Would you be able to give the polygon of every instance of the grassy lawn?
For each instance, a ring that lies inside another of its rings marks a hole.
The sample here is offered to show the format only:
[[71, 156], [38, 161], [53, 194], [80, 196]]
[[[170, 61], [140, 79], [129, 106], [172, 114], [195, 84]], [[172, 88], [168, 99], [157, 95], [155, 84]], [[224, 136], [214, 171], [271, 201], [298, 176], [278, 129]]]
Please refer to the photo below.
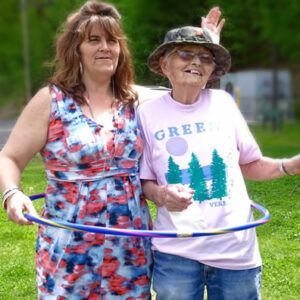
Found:
[[[300, 299], [300, 193], [300, 176], [286, 177], [277, 180], [265, 182], [247, 182], [248, 190], [253, 200], [267, 207], [271, 213], [272, 218], [270, 223], [257, 229], [263, 261], [264, 270], [263, 277], [263, 290], [262, 299], [275, 300]], [[286, 157], [296, 154], [300, 152], [300, 135], [299, 137], [300, 124], [286, 124], [281, 132], [277, 133], [273, 133], [270, 131], [264, 131], [260, 128], [253, 128], [253, 132], [262, 148], [264, 155], [276, 157]]]
[[[300, 176], [287, 177], [269, 182], [247, 182], [249, 193], [252, 199], [268, 208], [272, 215], [271, 222], [257, 229], [264, 263], [263, 284], [263, 300], [292, 300], [300, 299], [300, 180]], [[5, 213], [1, 209], [0, 216], [0, 239], [1, 243], [0, 252], [1, 261], [0, 274], [0, 299], [36, 299], [34, 256], [36, 226], [23, 227], [15, 225], [7, 221]], [[286, 124], [281, 132], [276, 133], [256, 127], [253, 128], [253, 132], [260, 144], [265, 156], [286, 157], [300, 152], [300, 123], [298, 124]], [[22, 185], [27, 194], [39, 193], [44, 190], [45, 184], [41, 161], [36, 157], [26, 169], [22, 178]], [[42, 205], [42, 201], [38, 201], [36, 205], [37, 209]], [[155, 214], [155, 208], [151, 207], [152, 214]]]

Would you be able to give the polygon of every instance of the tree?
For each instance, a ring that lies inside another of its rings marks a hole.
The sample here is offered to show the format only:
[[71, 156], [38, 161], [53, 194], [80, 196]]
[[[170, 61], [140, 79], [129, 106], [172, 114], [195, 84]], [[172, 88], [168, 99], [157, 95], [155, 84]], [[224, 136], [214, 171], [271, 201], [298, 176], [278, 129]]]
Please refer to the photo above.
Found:
[[221, 198], [225, 196], [227, 196], [227, 186], [226, 171], [226, 167], [222, 158], [221, 158], [216, 150], [214, 150], [213, 153], [211, 168], [212, 182], [211, 199], [216, 198]]
[[126, 31], [132, 42], [132, 48], [134, 56], [134, 61], [138, 84], [156, 84], [167, 85], [168, 83], [164, 77], [156, 75], [148, 70], [147, 61], [149, 54], [163, 41], [165, 33], [172, 28], [187, 25], [199, 25], [201, 16], [207, 13], [208, 9], [212, 6], [212, 1], [208, 0], [202, 0], [200, 4], [198, 0], [177, 1], [171, 0], [130, 0], [130, 9], [124, 5], [124, 10], [121, 11]]
[[278, 58], [280, 63], [284, 63], [291, 62], [300, 61], [298, 50], [300, 46], [300, 33], [298, 29], [298, 21], [300, 17], [300, 2], [292, 0], [284, 2], [279, 0], [263, 0], [265, 1], [245, 0], [242, 5], [240, 0], [234, 0], [230, 1], [224, 0], [219, 0], [218, 4], [222, 11], [223, 15], [226, 19], [226, 23], [222, 35], [221, 42], [230, 50], [233, 60], [233, 69], [237, 69], [253, 67], [272, 67], [272, 45], [275, 45], [278, 51]]
[[167, 182], [170, 184], [174, 184], [181, 183], [182, 181], [181, 175], [181, 171], [179, 165], [176, 164], [171, 156], [170, 156], [168, 160], [168, 165]]
[[[296, 72], [300, 66], [294, 62], [299, 62], [300, 34], [298, 23], [300, 16], [300, 2], [295, 0], [288, 1], [270, 0], [259, 1], [251, 0], [238, 1], [218, 0], [217, 5], [222, 9], [222, 14], [226, 19], [226, 23], [222, 32], [221, 41], [230, 51], [232, 56], [232, 71], [240, 70], [245, 68], [272, 67], [272, 46], [276, 48], [278, 59], [278, 67], [291, 67]], [[161, 43], [167, 30], [184, 25], [198, 25], [200, 21], [200, 16], [205, 15], [210, 7], [216, 4], [215, 0], [204, 0], [200, 2], [196, 0], [177, 1], [171, 0], [110, 0], [118, 8], [122, 16], [122, 21], [126, 34], [129, 38], [136, 72], [136, 81], [141, 84], [168, 84], [163, 77], [155, 75], [147, 69], [147, 58], [157, 45]], [[50, 60], [54, 54], [53, 40], [58, 26], [65, 20], [67, 15], [86, 1], [82, 0], [63, 1], [58, 0], [28, 0], [28, 12], [30, 51], [30, 64], [33, 88], [33, 92], [37, 90], [49, 75], [49, 70], [42, 68], [44, 62]], [[20, 0], [12, 0], [8, 1], [0, 1], [0, 10], [5, 13], [0, 14], [0, 32], [2, 39], [0, 50], [0, 105], [15, 101], [22, 96], [24, 74], [23, 70], [21, 26], [18, 14]], [[299, 86], [295, 81], [295, 89]]]
[[188, 172], [190, 173], [190, 188], [192, 188], [195, 192], [193, 199], [202, 202], [205, 200], [209, 199], [208, 191], [206, 185], [205, 177], [201, 166], [197, 157], [194, 153], [192, 153], [192, 157], [190, 162], [189, 164], [189, 168]]

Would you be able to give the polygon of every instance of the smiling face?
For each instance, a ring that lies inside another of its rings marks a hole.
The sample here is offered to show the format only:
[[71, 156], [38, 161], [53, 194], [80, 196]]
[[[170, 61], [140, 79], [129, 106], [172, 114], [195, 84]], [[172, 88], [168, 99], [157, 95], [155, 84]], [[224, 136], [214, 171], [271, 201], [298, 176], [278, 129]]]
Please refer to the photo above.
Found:
[[107, 76], [110, 78], [115, 74], [118, 64], [119, 57], [120, 53], [120, 45], [117, 39], [106, 32], [101, 28], [97, 26], [93, 26], [89, 35], [87, 35], [81, 44], [79, 48], [81, 58], [81, 62], [83, 66], [83, 76], [92, 75], [100, 76], [99, 75]]
[[214, 69], [213, 55], [207, 48], [196, 45], [186, 45], [175, 48], [165, 55], [160, 61], [161, 69], [164, 75], [169, 79], [171, 83], [173, 88], [180, 89], [190, 87], [204, 88]]

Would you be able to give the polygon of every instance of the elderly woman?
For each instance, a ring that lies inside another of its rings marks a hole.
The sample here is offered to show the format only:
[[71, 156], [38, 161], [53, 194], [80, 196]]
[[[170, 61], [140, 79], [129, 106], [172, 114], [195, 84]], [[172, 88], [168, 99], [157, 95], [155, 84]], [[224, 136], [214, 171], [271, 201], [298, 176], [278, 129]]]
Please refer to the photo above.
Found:
[[[250, 132], [245, 121], [232, 98], [224, 91], [204, 88], [227, 72], [230, 66], [230, 55], [224, 47], [213, 42], [208, 33], [197, 27], [184, 27], [171, 30], [166, 34], [164, 42], [149, 56], [149, 69], [168, 78], [172, 86], [170, 93], [148, 102], [140, 106], [138, 113], [145, 144], [141, 165], [140, 175], [146, 197], [152, 200], [158, 208], [155, 224], [155, 230], [166, 230], [191, 231], [230, 226], [247, 223], [252, 218], [250, 200], [247, 193], [243, 177], [255, 180], [273, 179], [287, 174], [298, 174], [300, 170], [300, 155], [286, 160], [279, 160], [263, 157], [259, 147]], [[154, 260], [153, 286], [159, 300], [175, 299], [186, 300], [203, 299], [205, 286], [210, 300], [260, 299], [261, 269], [262, 262], [259, 251], [255, 229], [251, 229], [217, 236], [208, 236], [199, 238], [163, 239], [153, 238]]]

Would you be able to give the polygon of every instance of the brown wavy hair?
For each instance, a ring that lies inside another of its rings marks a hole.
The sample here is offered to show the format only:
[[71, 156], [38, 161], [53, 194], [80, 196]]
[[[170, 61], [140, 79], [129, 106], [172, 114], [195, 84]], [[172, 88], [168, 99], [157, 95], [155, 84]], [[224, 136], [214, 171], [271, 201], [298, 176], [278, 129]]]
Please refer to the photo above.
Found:
[[118, 40], [120, 47], [120, 53], [117, 67], [114, 75], [111, 80], [111, 83], [115, 98], [119, 101], [125, 104], [133, 104], [137, 99], [137, 93], [132, 89], [134, 75], [131, 57], [128, 49], [127, 40], [120, 23], [121, 17], [116, 8], [110, 4], [96, 1], [87, 1], [79, 10], [71, 14], [63, 25], [62, 29], [57, 38], [56, 45], [56, 54], [52, 64], [54, 68], [54, 72], [52, 76], [49, 80], [49, 84], [54, 84], [61, 88], [66, 95], [71, 96], [80, 104], [86, 103], [83, 94], [86, 89], [81, 77], [80, 64], [80, 55], [79, 48], [84, 39], [91, 34], [91, 31], [94, 26], [98, 26], [104, 30], [108, 35]]

